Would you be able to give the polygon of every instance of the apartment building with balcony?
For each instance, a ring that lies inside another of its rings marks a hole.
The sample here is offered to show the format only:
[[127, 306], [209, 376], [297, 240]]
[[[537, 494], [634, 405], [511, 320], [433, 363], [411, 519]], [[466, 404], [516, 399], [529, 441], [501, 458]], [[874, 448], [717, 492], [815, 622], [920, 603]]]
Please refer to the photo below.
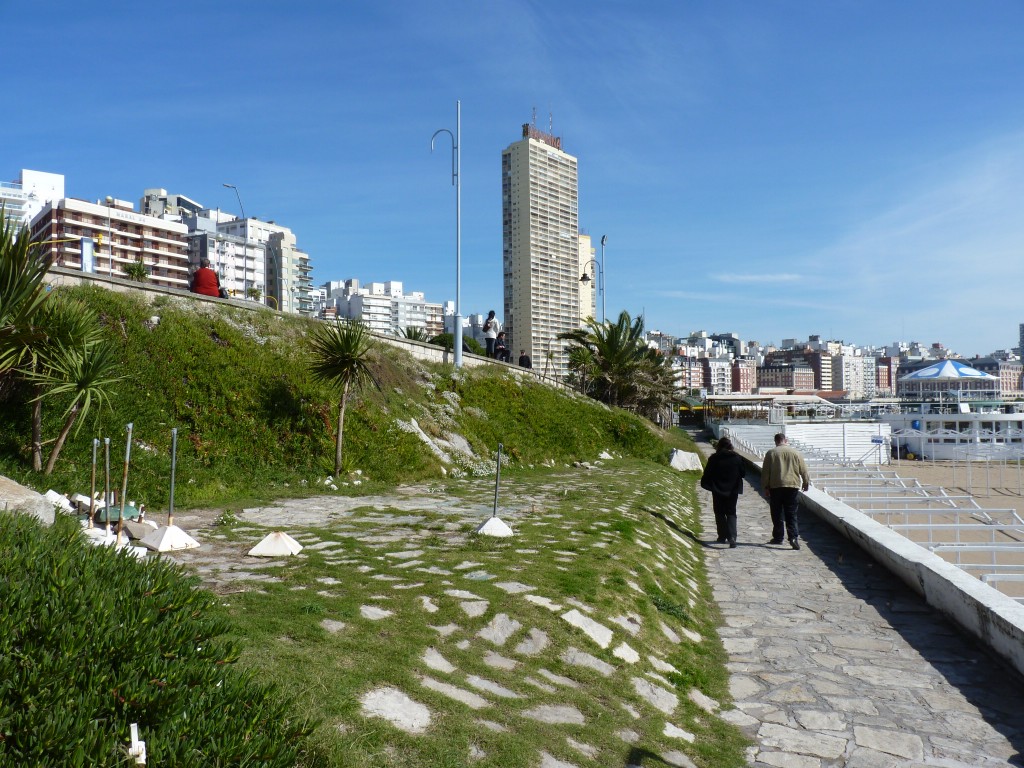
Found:
[[146, 266], [150, 283], [157, 286], [188, 290], [190, 276], [187, 239], [188, 229], [186, 224], [137, 213], [131, 202], [109, 198], [103, 203], [93, 203], [73, 198], [62, 198], [45, 205], [32, 221], [31, 234], [34, 241], [49, 242], [48, 251], [53, 264], [112, 277], [127, 278], [127, 265], [141, 262]]
[[399, 336], [409, 328], [422, 330], [429, 336], [439, 335], [444, 329], [442, 304], [426, 301], [424, 292], [406, 292], [401, 281], [373, 282], [362, 285], [358, 279], [353, 278], [343, 281], [331, 281], [324, 284], [321, 289], [325, 295], [323, 316], [330, 310], [333, 316], [358, 320], [375, 332]]
[[708, 394], [716, 395], [732, 393], [732, 360], [724, 356], [714, 358], [705, 357], [701, 359], [703, 370], [704, 387]]
[[754, 393], [757, 387], [757, 364], [756, 360], [749, 358], [737, 358], [732, 361], [731, 378], [731, 391], [737, 393], [750, 394]]
[[16, 233], [23, 226], [28, 227], [47, 204], [64, 198], [64, 175], [22, 169], [17, 179], [11, 182], [0, 182], [0, 205], [3, 209], [5, 218], [13, 227]]
[[757, 370], [757, 386], [761, 389], [781, 389], [791, 391], [810, 391], [814, 389], [814, 372], [807, 366], [802, 364], [788, 363], [778, 363], [759, 366]]
[[266, 256], [263, 268], [266, 275], [266, 287], [264, 292], [281, 311], [312, 316], [315, 310], [312, 280], [312, 266], [309, 255], [298, 247], [296, 235], [287, 227], [253, 217], [243, 219], [227, 216], [221, 212], [217, 227], [219, 233], [238, 237], [247, 243], [252, 242], [264, 247]]
[[[164, 217], [180, 217], [188, 228], [189, 265], [193, 272], [199, 268], [202, 259], [208, 259], [212, 268], [218, 273], [222, 287], [227, 290], [231, 298], [249, 298], [252, 288], [261, 295], [264, 303], [274, 306], [274, 299], [267, 289], [266, 255], [267, 246], [252, 240], [218, 231], [217, 211], [200, 208], [198, 212], [192, 213], [186, 208], [179, 208], [180, 213], [169, 213], [165, 208], [160, 215]], [[151, 206], [151, 210], [161, 210], [161, 206]]]
[[503, 262], [503, 323], [512, 349], [525, 349], [535, 362], [544, 361], [556, 376], [568, 374], [566, 343], [558, 335], [580, 328], [581, 322], [581, 296], [580, 279], [591, 251], [580, 245], [578, 217], [578, 159], [563, 151], [561, 138], [524, 123], [521, 139], [503, 150], [501, 164]]

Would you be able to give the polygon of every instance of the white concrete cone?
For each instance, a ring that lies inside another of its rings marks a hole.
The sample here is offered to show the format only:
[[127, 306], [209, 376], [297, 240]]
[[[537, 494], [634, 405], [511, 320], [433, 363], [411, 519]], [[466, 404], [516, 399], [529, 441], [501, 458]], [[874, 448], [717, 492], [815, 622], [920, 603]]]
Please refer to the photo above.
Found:
[[108, 544], [113, 543], [116, 538], [107, 528], [93, 527], [95, 528], [86, 528], [82, 530], [83, 535], [93, 544]]
[[153, 551], [162, 552], [196, 548], [201, 547], [200, 543], [190, 536], [176, 525], [163, 526], [143, 537], [138, 543]]
[[499, 518], [495, 516], [489, 518], [476, 529], [476, 533], [496, 537], [510, 537], [514, 535], [512, 529]]
[[295, 555], [303, 549], [302, 545], [284, 532], [274, 532], [269, 534], [260, 542], [248, 552], [248, 556], [263, 557], [274, 557]]

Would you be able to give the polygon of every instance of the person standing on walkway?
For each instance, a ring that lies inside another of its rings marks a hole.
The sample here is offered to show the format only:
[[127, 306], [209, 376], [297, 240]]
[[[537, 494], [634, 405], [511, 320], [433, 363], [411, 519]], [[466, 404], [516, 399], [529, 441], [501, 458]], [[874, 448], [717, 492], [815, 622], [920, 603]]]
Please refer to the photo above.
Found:
[[496, 319], [494, 310], [490, 310], [483, 326], [486, 348], [486, 356], [489, 358], [494, 358], [496, 341], [498, 333], [501, 329], [500, 322]]
[[807, 491], [810, 485], [810, 478], [806, 463], [799, 451], [789, 445], [785, 434], [780, 433], [775, 435], [775, 447], [765, 454], [762, 466], [761, 479], [762, 490], [768, 496], [773, 527], [772, 537], [768, 544], [782, 544], [784, 532], [793, 549], [800, 550], [797, 513], [799, 505], [798, 494], [800, 490]]
[[728, 542], [730, 548], [735, 548], [737, 539], [737, 506], [738, 496], [742, 491], [745, 468], [742, 457], [734, 450], [731, 440], [726, 436], [718, 441], [716, 452], [710, 456], [701, 479], [701, 487], [711, 492], [715, 517], [718, 543]]
[[521, 349], [518, 361], [518, 365], [523, 368], [532, 369], [532, 362], [530, 356], [526, 353], [525, 349]]

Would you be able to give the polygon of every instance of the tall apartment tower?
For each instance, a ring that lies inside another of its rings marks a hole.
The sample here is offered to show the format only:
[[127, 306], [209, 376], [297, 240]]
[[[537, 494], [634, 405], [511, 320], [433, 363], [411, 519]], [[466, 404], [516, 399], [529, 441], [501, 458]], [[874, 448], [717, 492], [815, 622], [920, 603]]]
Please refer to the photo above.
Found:
[[503, 286], [505, 328], [515, 359], [522, 348], [531, 356], [534, 368], [561, 377], [568, 373], [565, 342], [558, 339], [558, 334], [580, 328], [580, 302], [581, 252], [578, 221], [578, 183], [577, 158], [562, 151], [560, 139], [529, 124], [523, 124], [522, 139], [506, 147], [502, 155]]

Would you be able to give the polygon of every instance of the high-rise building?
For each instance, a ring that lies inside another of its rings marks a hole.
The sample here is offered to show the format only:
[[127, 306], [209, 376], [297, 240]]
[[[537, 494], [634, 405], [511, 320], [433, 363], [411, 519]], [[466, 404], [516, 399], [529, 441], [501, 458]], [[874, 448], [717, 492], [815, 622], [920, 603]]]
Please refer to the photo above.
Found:
[[563, 151], [560, 138], [526, 123], [522, 129], [522, 139], [508, 146], [502, 153], [502, 209], [504, 322], [511, 349], [525, 349], [534, 361], [534, 367], [563, 377], [568, 371], [565, 343], [557, 335], [580, 328], [580, 283], [582, 254], [589, 256], [589, 249], [582, 248], [579, 240], [577, 158]]
[[266, 248], [266, 287], [264, 293], [277, 303], [277, 308], [285, 312], [312, 315], [314, 311], [312, 269], [308, 254], [298, 248], [296, 236], [289, 228], [277, 224], [273, 221], [263, 221], [254, 217], [243, 219], [232, 218], [218, 222], [217, 231], [223, 233], [241, 237], [247, 243], [254, 242]]
[[34, 217], [39, 214], [46, 204], [64, 198], [64, 175], [22, 169], [17, 181], [9, 182], [0, 182], [0, 203], [4, 211], [4, 218], [14, 227], [15, 233], [23, 226], [29, 226]]

